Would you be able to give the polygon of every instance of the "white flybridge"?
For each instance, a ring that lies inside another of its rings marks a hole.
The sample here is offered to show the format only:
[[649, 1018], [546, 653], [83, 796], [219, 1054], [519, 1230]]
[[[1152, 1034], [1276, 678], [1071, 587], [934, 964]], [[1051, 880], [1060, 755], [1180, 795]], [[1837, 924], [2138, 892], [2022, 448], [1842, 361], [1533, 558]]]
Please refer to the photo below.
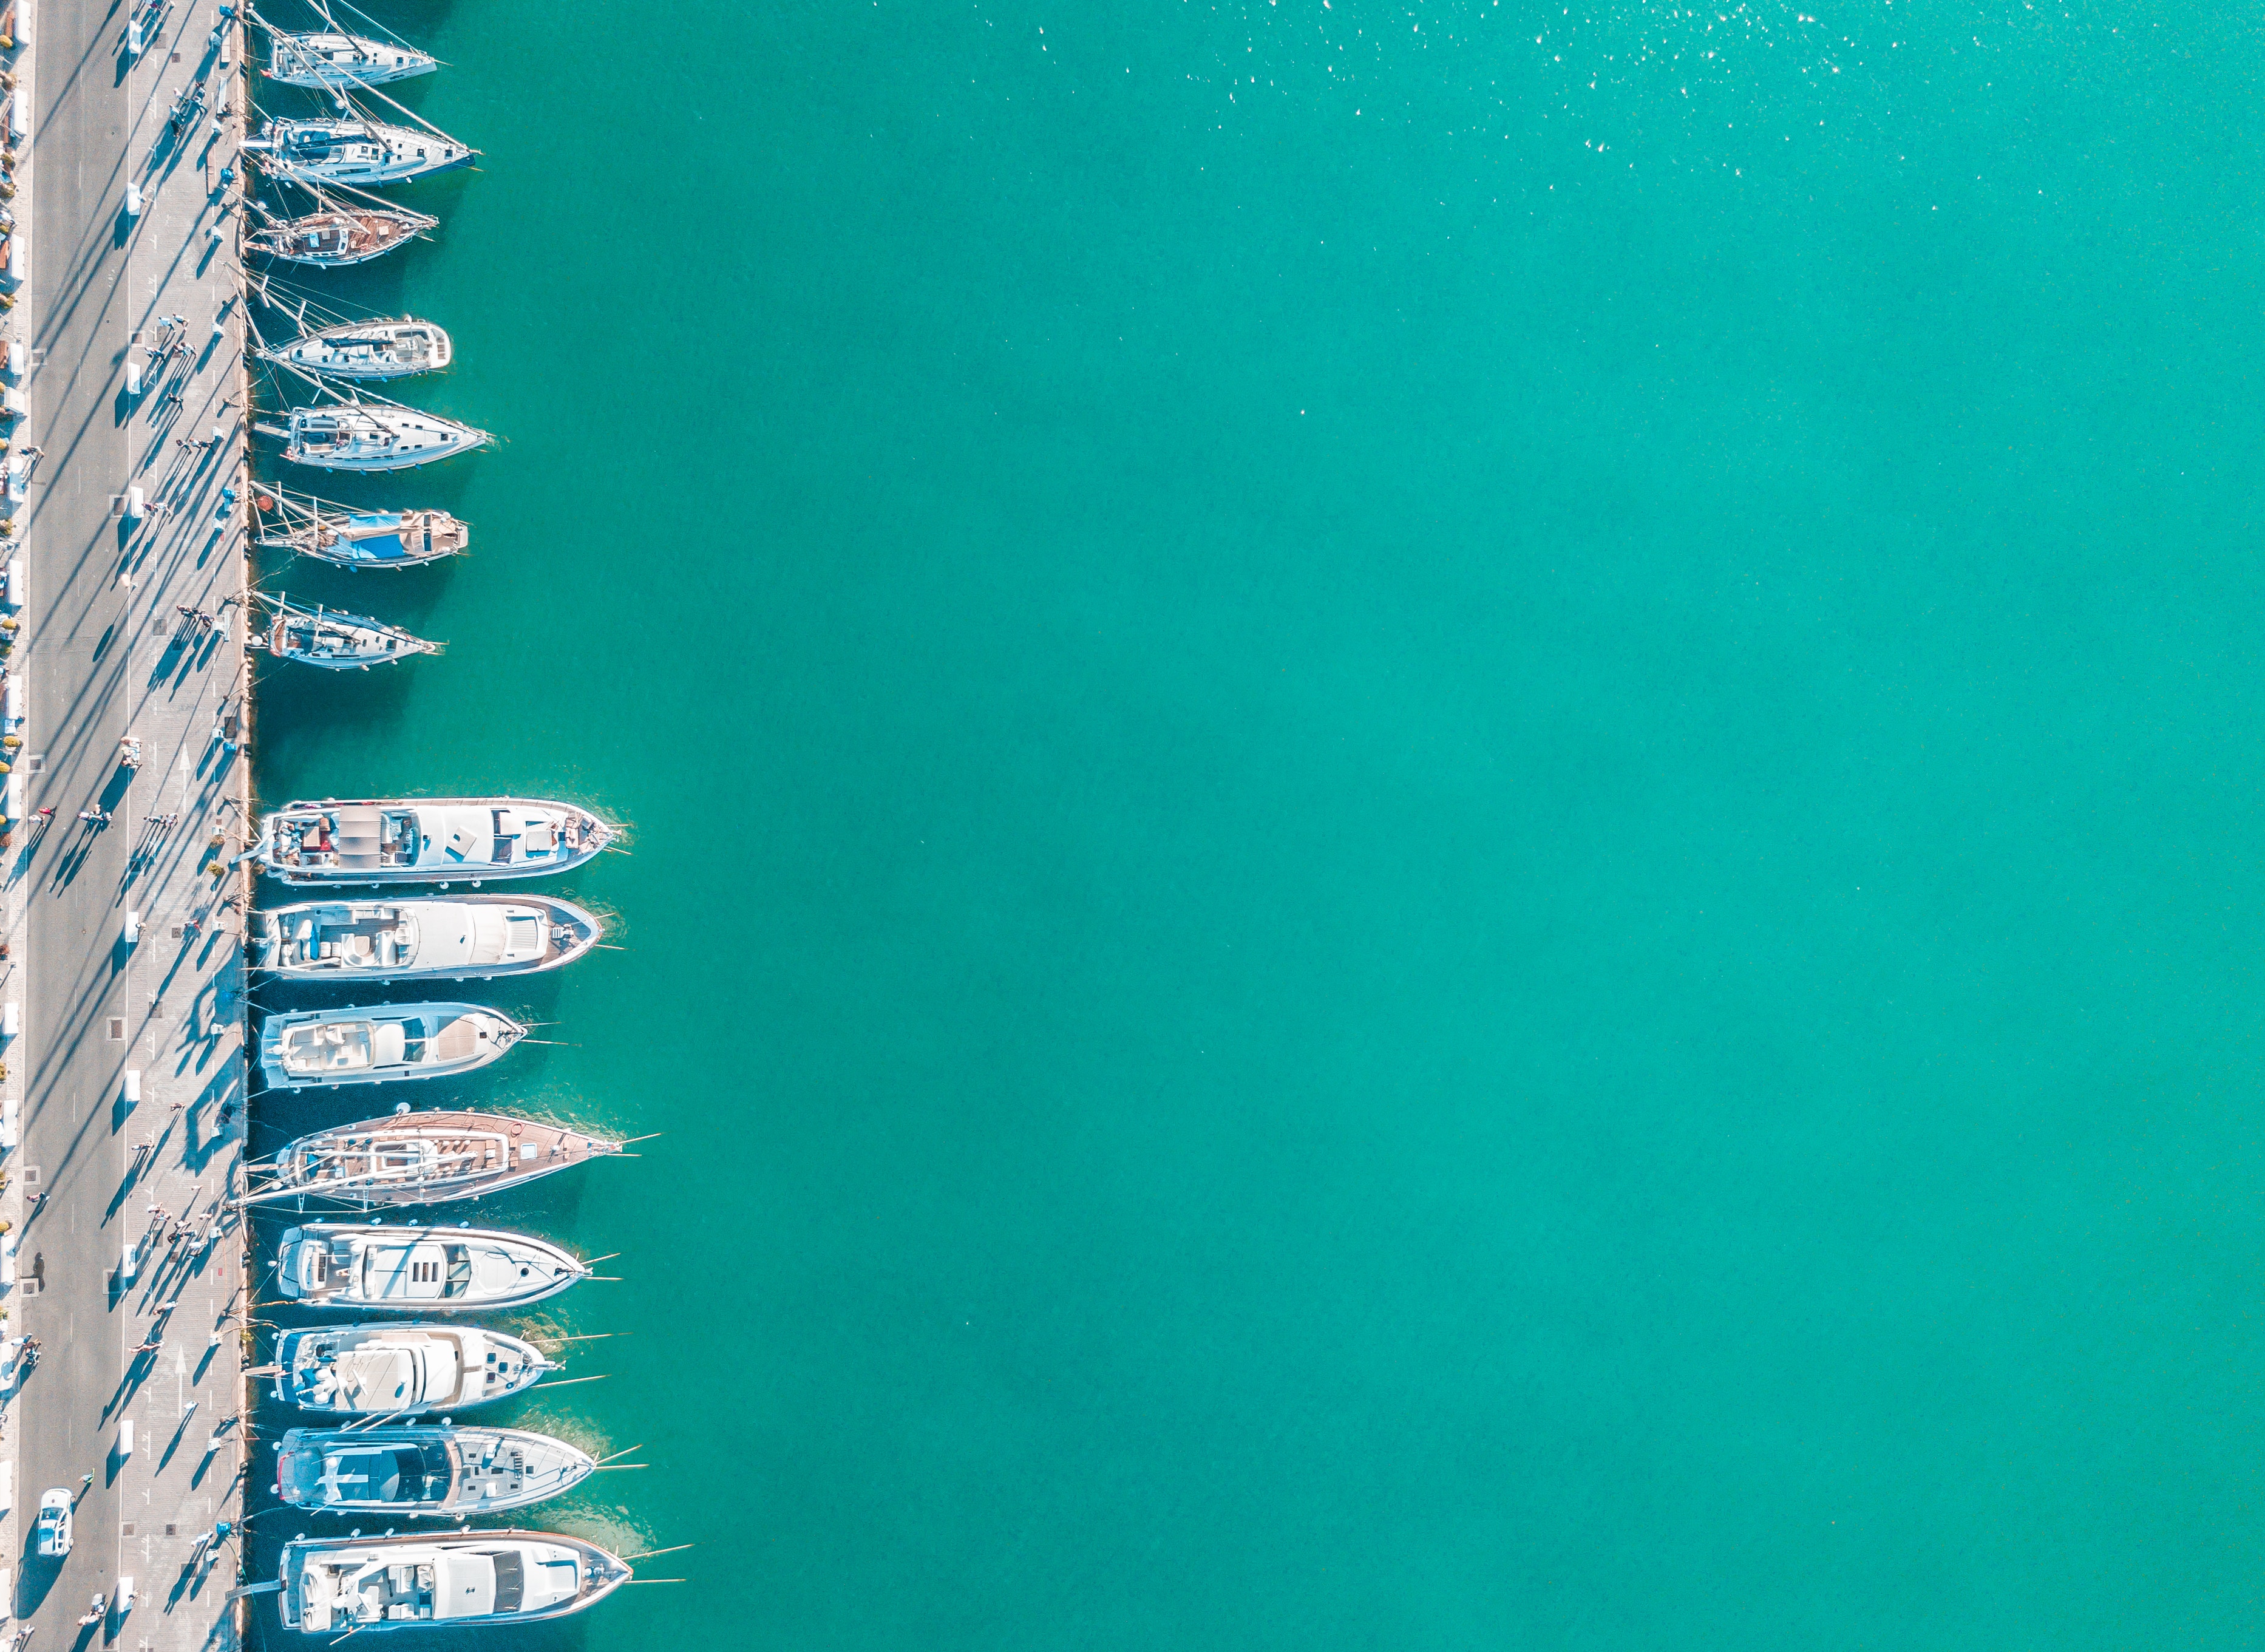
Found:
[[547, 876], [579, 866], [621, 840], [621, 828], [572, 804], [507, 797], [469, 798], [324, 800], [291, 803], [266, 816], [251, 856], [270, 874], [287, 883], [310, 884], [419, 883], [448, 885], [458, 880]]
[[450, 336], [436, 324], [411, 317], [345, 323], [325, 327], [283, 345], [259, 349], [260, 358], [317, 374], [351, 379], [385, 380], [444, 369], [453, 358]]
[[270, 1088], [300, 1089], [449, 1076], [474, 1070], [500, 1059], [529, 1029], [498, 1012], [467, 1003], [423, 1003], [408, 1005], [340, 1008], [268, 1016], [261, 1029], [259, 1056], [263, 1078]]
[[361, 669], [439, 651], [439, 645], [368, 617], [294, 604], [279, 595], [252, 600], [264, 602], [273, 615], [263, 632], [253, 635], [250, 646], [264, 645], [275, 657], [327, 669]]
[[287, 1331], [277, 1345], [274, 1399], [303, 1410], [335, 1415], [371, 1416], [401, 1415], [424, 1409], [464, 1409], [521, 1393], [559, 1367], [528, 1342], [489, 1328], [412, 1321]]
[[561, 1534], [497, 1530], [443, 1537], [412, 1533], [376, 1538], [293, 1539], [282, 1550], [278, 1583], [280, 1609], [284, 1628], [304, 1634], [335, 1636], [370, 1630], [441, 1628], [524, 1623], [555, 1618], [587, 1608], [630, 1579], [630, 1567], [596, 1546]]
[[382, 42], [341, 33], [271, 33], [271, 55], [265, 75], [281, 84], [319, 90], [339, 90], [392, 83], [432, 72], [439, 64], [431, 55], [398, 43]]
[[473, 894], [452, 898], [383, 902], [310, 902], [260, 913], [259, 929], [251, 941], [251, 966], [299, 978], [370, 979], [481, 979], [551, 970], [579, 958], [598, 942], [603, 926], [593, 913], [566, 900], [539, 896]]
[[354, 472], [386, 472], [414, 468], [485, 446], [492, 440], [488, 433], [437, 416], [394, 404], [354, 402], [334, 405], [300, 405], [290, 410], [288, 426], [257, 426], [261, 433], [285, 438], [284, 459], [316, 469]]
[[441, 1424], [331, 1430], [290, 1429], [282, 1437], [272, 1493], [295, 1508], [323, 1512], [455, 1517], [524, 1507], [563, 1493], [591, 1474], [598, 1465], [588, 1454], [557, 1437], [525, 1430], [459, 1426], [447, 1421]]
[[270, 120], [257, 138], [245, 138], [240, 148], [271, 168], [308, 184], [368, 188], [408, 182], [471, 164], [478, 152], [435, 132], [354, 117]]
[[371, 1308], [451, 1313], [523, 1306], [564, 1291], [590, 1273], [588, 1265], [550, 1242], [521, 1234], [465, 1227], [316, 1223], [292, 1227], [281, 1235], [275, 1278], [284, 1296], [307, 1307], [353, 1310]]

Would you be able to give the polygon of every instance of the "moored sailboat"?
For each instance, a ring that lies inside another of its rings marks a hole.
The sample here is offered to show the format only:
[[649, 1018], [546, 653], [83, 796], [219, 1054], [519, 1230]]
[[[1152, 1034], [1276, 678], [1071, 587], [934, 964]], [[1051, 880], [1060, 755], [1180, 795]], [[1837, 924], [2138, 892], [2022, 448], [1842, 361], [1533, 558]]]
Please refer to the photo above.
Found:
[[468, 1110], [434, 1110], [397, 1114], [311, 1133], [285, 1146], [269, 1166], [251, 1168], [258, 1183], [237, 1203], [259, 1204], [310, 1197], [367, 1206], [430, 1204], [486, 1196], [622, 1151], [623, 1144], [581, 1131], [531, 1118]]
[[246, 233], [244, 244], [246, 251], [288, 262], [320, 267], [346, 267], [375, 258], [438, 226], [436, 217], [390, 208], [339, 207], [287, 220], [274, 220]]
[[261, 348], [256, 353], [264, 360], [325, 375], [353, 379], [385, 380], [444, 369], [452, 359], [452, 343], [447, 331], [435, 324], [412, 317], [344, 323], [319, 330], [280, 346]]
[[438, 651], [440, 645], [373, 619], [317, 607], [311, 608], [292, 604], [284, 597], [265, 599], [273, 614], [264, 631], [254, 635], [253, 646], [264, 646], [278, 658], [327, 669], [362, 669]]
[[320, 91], [393, 83], [431, 72], [440, 65], [431, 55], [397, 42], [382, 42], [343, 33], [327, 32], [293, 33], [278, 32], [272, 34], [270, 61], [264, 73], [280, 84]]
[[439, 416], [388, 404], [353, 404], [342, 405], [302, 406], [291, 408], [287, 426], [257, 426], [261, 433], [285, 439], [285, 460], [324, 470], [385, 472], [419, 467], [487, 445], [492, 439], [489, 433]]

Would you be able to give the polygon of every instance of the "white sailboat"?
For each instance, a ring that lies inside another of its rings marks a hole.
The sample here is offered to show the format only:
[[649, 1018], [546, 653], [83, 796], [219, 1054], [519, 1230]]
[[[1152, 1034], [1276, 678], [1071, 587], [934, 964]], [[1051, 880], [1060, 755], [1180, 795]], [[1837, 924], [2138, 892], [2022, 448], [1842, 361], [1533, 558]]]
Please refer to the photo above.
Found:
[[336, 185], [368, 188], [408, 182], [470, 165], [478, 152], [436, 133], [355, 117], [302, 120], [270, 119], [258, 137], [243, 141], [242, 150], [295, 180], [317, 185]]
[[452, 343], [447, 331], [435, 324], [412, 317], [344, 323], [316, 331], [280, 346], [260, 348], [257, 353], [262, 359], [318, 374], [350, 379], [386, 380], [445, 369], [452, 360]]
[[280, 84], [319, 90], [339, 90], [393, 83], [431, 72], [440, 65], [433, 56], [397, 42], [382, 42], [343, 33], [318, 32], [301, 33], [272, 33], [270, 62], [264, 72]]
[[343, 405], [293, 407], [287, 426], [257, 426], [261, 433], [285, 438], [284, 459], [317, 469], [357, 472], [390, 472], [431, 463], [485, 445], [492, 440], [489, 433], [438, 416], [387, 404], [355, 403]]

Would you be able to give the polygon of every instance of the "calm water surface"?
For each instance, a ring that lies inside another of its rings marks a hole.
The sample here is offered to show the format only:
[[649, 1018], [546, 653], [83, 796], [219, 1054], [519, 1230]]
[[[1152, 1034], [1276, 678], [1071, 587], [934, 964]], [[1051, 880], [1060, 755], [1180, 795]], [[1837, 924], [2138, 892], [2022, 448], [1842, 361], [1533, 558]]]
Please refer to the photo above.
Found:
[[[446, 657], [342, 682], [270, 675], [258, 752], [263, 796], [505, 790], [575, 796], [632, 821], [636, 845], [566, 885], [621, 913], [623, 944], [538, 991], [486, 989], [557, 1025], [462, 1095], [564, 1110], [659, 1140], [499, 1213], [618, 1261], [557, 1306], [593, 1342], [533, 1415], [652, 1462], [544, 1518], [627, 1548], [697, 1543], [641, 1568], [663, 1577], [527, 1646], [846, 1648], [2177, 1647], [2256, 1639], [2260, 1542], [2260, 645], [2255, 22], [2190, 7], [1399, 4], [691, 4], [634, 9], [371, 1], [450, 67], [404, 98], [485, 153], [481, 171], [401, 193], [445, 218], [438, 240], [331, 287], [448, 326], [461, 365], [408, 397], [502, 433], [499, 450], [342, 495], [446, 505], [475, 523], [475, 553], [445, 571], [282, 580], [447, 640]], [[292, 1103], [269, 1131], [374, 1109]]]

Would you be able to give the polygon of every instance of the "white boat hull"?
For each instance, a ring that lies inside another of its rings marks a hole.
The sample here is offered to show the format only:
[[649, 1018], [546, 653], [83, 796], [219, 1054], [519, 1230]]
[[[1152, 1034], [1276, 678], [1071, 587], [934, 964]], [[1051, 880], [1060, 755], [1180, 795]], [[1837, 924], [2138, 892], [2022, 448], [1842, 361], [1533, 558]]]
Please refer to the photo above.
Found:
[[283, 457], [292, 462], [325, 470], [372, 473], [397, 471], [431, 463], [484, 446], [490, 439], [486, 433], [436, 416], [403, 408], [358, 407], [329, 409], [295, 408], [283, 434], [287, 440]]
[[269, 874], [288, 884], [331, 885], [414, 884], [448, 887], [461, 881], [477, 887], [486, 879], [550, 876], [582, 865], [620, 839], [620, 828], [578, 808], [554, 802], [502, 797], [482, 798], [325, 800], [321, 803], [295, 802], [267, 815], [252, 855]]
[[252, 967], [295, 979], [394, 981], [492, 979], [557, 969], [584, 956], [599, 941], [603, 927], [597, 916], [567, 900], [535, 896], [469, 894], [445, 899], [303, 903], [262, 912], [253, 946]]
[[382, 1416], [424, 1409], [444, 1411], [477, 1407], [524, 1392], [559, 1366], [530, 1343], [492, 1328], [412, 1320], [288, 1331], [278, 1343], [273, 1398], [307, 1413], [337, 1416]]
[[466, 1313], [521, 1307], [565, 1291], [587, 1274], [586, 1266], [559, 1248], [526, 1235], [462, 1227], [313, 1223], [287, 1229], [279, 1246], [275, 1281], [283, 1296], [304, 1307], [326, 1310]]
[[351, 90], [353, 86], [387, 84], [431, 72], [439, 66], [433, 57], [405, 47], [341, 33], [275, 34], [266, 76], [280, 84], [318, 90]]
[[269, 1088], [298, 1090], [459, 1076], [499, 1060], [528, 1030], [512, 1019], [479, 1006], [459, 1003], [422, 1003], [270, 1015], [260, 1028], [259, 1058], [263, 1079]]

